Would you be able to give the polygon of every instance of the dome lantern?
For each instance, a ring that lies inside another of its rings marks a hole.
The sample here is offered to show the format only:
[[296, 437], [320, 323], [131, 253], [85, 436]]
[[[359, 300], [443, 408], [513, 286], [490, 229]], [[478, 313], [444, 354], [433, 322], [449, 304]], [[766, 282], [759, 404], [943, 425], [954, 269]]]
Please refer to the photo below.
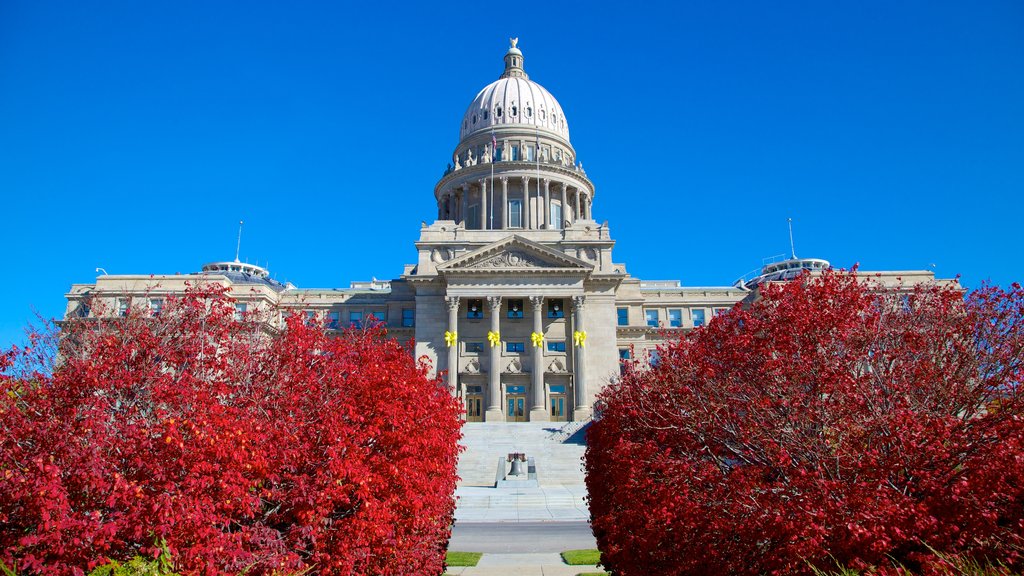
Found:
[[510, 47], [504, 57], [505, 69], [500, 78], [518, 77], [528, 79], [528, 76], [523, 68], [523, 56], [521, 51], [517, 48], [518, 38], [510, 38]]

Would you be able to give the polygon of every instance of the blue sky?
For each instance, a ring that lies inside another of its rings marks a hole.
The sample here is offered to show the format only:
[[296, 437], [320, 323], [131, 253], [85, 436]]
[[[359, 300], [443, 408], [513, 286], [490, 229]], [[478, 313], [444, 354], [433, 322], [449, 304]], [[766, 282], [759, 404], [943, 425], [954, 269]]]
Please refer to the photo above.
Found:
[[395, 277], [412, 261], [420, 222], [436, 216], [432, 191], [456, 144], [461, 115], [478, 90], [499, 76], [509, 36], [519, 36], [527, 72], [556, 96], [566, 112], [574, 145], [596, 187], [594, 218], [610, 222], [618, 262], [641, 279], [681, 279], [686, 285], [724, 285], [760, 265], [762, 258], [788, 251], [785, 218], [794, 218], [797, 254], [870, 269], [935, 269], [940, 276], [960, 275], [972, 288], [987, 279], [1002, 285], [1022, 279], [1021, 195], [1024, 190], [1024, 2], [735, 2], [479, 4], [216, 2], [65, 2], [0, 0], [0, 231], [8, 279], [0, 288], [0, 346], [18, 342], [34, 308], [47, 317], [61, 314], [69, 285], [93, 280], [98, 266], [113, 274], [191, 272], [209, 261], [233, 258], [238, 219], [246, 220], [241, 257], [269, 266], [276, 277], [303, 287], [344, 287], [352, 280]]

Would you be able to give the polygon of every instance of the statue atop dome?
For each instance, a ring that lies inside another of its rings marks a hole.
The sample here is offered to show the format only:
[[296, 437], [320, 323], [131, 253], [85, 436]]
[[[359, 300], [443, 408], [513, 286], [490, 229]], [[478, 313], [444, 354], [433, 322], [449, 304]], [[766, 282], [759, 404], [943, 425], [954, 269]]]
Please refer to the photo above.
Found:
[[513, 49], [517, 49], [518, 37], [514, 37], [516, 38], [510, 38], [510, 48]]

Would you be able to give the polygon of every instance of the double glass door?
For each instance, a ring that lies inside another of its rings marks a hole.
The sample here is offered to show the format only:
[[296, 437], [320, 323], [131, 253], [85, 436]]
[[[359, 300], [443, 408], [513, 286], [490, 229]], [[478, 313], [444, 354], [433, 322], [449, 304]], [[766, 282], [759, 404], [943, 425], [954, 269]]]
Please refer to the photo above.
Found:
[[525, 386], [508, 386], [506, 396], [506, 421], [515, 422], [523, 422], [527, 421]]
[[566, 399], [565, 394], [552, 394], [549, 396], [550, 400], [550, 419], [553, 421], [566, 421]]
[[466, 393], [464, 397], [466, 410], [466, 421], [471, 422], [483, 422], [483, 399], [484, 401], [483, 391], [481, 386], [467, 386]]
[[553, 421], [567, 421], [567, 398], [565, 385], [551, 385], [549, 391], [549, 401], [550, 419]]

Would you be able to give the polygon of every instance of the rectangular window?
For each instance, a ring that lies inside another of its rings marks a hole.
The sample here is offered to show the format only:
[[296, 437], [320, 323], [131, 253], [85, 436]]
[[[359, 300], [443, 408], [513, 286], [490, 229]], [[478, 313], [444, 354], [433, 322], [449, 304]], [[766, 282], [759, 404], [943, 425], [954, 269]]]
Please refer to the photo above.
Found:
[[525, 342], [506, 342], [506, 352], [511, 353], [521, 353], [525, 352]]
[[727, 308], [717, 308], [713, 311], [714, 316], [719, 316], [724, 314], [728, 312], [730, 310]]
[[315, 311], [305, 311], [305, 323], [307, 326], [312, 325], [316, 322], [317, 315]]
[[522, 228], [522, 200], [508, 200], [508, 226], [511, 228]]
[[163, 310], [164, 300], [159, 298], [154, 299], [149, 299], [149, 306], [150, 314], [155, 317], [159, 316]]
[[651, 367], [657, 366], [660, 361], [660, 356], [657, 349], [651, 349], [648, 351], [649, 355], [649, 363]]
[[550, 217], [553, 230], [554, 229], [562, 229], [562, 206], [559, 204], [552, 203], [550, 207]]
[[524, 317], [523, 306], [523, 299], [508, 299], [507, 318], [512, 319], [521, 319]]
[[702, 309], [692, 309], [691, 314], [694, 327], [699, 327], [705, 325], [705, 311]]
[[495, 150], [494, 159], [495, 162], [498, 162], [502, 160], [502, 156], [503, 148], [498, 146]]
[[466, 222], [467, 229], [481, 229], [480, 220], [480, 206], [476, 204], [468, 206]]
[[484, 346], [483, 342], [477, 341], [467, 341], [465, 344], [465, 350], [467, 354], [482, 354], [484, 351]]
[[247, 303], [235, 303], [234, 319], [239, 321], [244, 320], [247, 312]]
[[548, 301], [548, 309], [547, 318], [564, 318], [564, 308], [562, 299], [552, 299]]
[[362, 321], [363, 317], [361, 311], [349, 311], [349, 325], [357, 329], [362, 327]]
[[682, 327], [682, 313], [681, 309], [669, 309], [668, 314], [670, 327]]
[[566, 345], [565, 341], [547, 341], [547, 350], [550, 352], [566, 352]]
[[381, 324], [385, 322], [386, 315], [384, 311], [372, 311], [367, 314], [367, 320], [372, 320], [372, 324]]
[[85, 318], [89, 317], [90, 313], [90, 307], [86, 303], [80, 302], [75, 310], [76, 314], [79, 318]]
[[620, 360], [627, 360], [631, 358], [631, 353], [629, 348], [620, 348], [619, 351], [619, 356]]
[[646, 325], [650, 327], [658, 327], [660, 322], [659, 321], [659, 311], [655, 309], [649, 309], [645, 311], [645, 315]]
[[410, 308], [403, 308], [402, 311], [402, 327], [415, 327], [415, 310]]
[[617, 308], [617, 324], [620, 326], [628, 326], [629, 322], [628, 317], [628, 308]]
[[467, 304], [467, 318], [472, 319], [480, 319], [484, 318], [482, 299], [470, 299]]
[[526, 152], [526, 160], [529, 161], [534, 161], [535, 159], [535, 150], [532, 146], [527, 146], [525, 150]]
[[327, 327], [328, 329], [337, 330], [340, 325], [340, 312], [336, 311], [333, 311], [328, 314], [328, 322]]
[[511, 160], [514, 161], [518, 161], [520, 157], [519, 150], [519, 146], [512, 146], [511, 149]]
[[127, 298], [118, 298], [117, 302], [118, 306], [118, 316], [123, 317], [127, 316], [128, 312], [129, 302]]

